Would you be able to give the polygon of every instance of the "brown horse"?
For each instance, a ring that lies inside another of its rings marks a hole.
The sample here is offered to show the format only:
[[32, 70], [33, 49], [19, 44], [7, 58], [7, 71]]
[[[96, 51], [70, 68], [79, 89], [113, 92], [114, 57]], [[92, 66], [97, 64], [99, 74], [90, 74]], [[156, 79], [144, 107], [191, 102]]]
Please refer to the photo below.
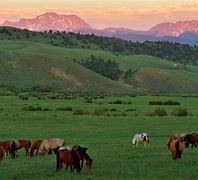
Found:
[[184, 148], [184, 144], [182, 143], [180, 139], [172, 138], [171, 139], [168, 143], [167, 145], [172, 154], [172, 156], [174, 160], [179, 159], [180, 159]]
[[2, 146], [4, 150], [6, 155], [8, 155], [8, 154], [10, 151], [10, 142], [12, 141], [9, 140], [5, 140], [7, 141], [0, 142], [0, 146]]
[[190, 134], [186, 134], [188, 135], [184, 136], [184, 140], [186, 147], [189, 147], [189, 144], [191, 144], [192, 149], [194, 145], [196, 148], [198, 144], [198, 134], [194, 133]]
[[61, 147], [65, 145], [65, 141], [63, 139], [59, 138], [55, 138], [53, 139], [49, 139], [43, 140], [43, 141], [40, 146], [39, 149], [38, 153], [43, 155], [48, 154], [50, 150], [53, 150], [56, 155], [57, 150]]
[[3, 147], [1, 145], [0, 148], [0, 163], [2, 161], [5, 155], [5, 152]]
[[36, 149], [36, 153], [35, 156], [37, 156], [39, 149], [40, 146], [43, 141], [41, 140], [37, 140], [37, 141], [33, 143], [30, 149], [29, 156], [32, 157], [34, 156], [34, 152]]
[[82, 147], [79, 145], [74, 145], [72, 148], [78, 157], [79, 160], [81, 160], [81, 164], [80, 168], [82, 169], [84, 160], [86, 160], [86, 164], [89, 169], [93, 168], [92, 167], [93, 158], [92, 160], [86, 152], [88, 148]]
[[80, 172], [81, 171], [80, 164], [80, 159], [79, 161], [78, 157], [74, 151], [75, 150], [69, 150], [65, 148], [65, 149], [58, 150], [56, 156], [56, 171], [59, 171], [62, 167], [63, 162], [66, 166], [66, 170], [67, 170], [69, 166], [70, 167], [70, 171], [73, 172], [75, 168], [77, 172]]
[[26, 156], [28, 156], [29, 148], [31, 147], [31, 143], [30, 140], [23, 139], [21, 140], [12, 140], [10, 144], [10, 150], [11, 158], [15, 159], [15, 157], [16, 159], [18, 155], [17, 154], [17, 150], [22, 149], [20, 148], [24, 148], [26, 153]]
[[[36, 149], [36, 152], [35, 156], [39, 155], [38, 154], [39, 149], [41, 144], [43, 141], [44, 140], [37, 140], [36, 142], [32, 144], [29, 154], [30, 157], [33, 157], [34, 156], [34, 152]], [[52, 150], [49, 150], [48, 155], [51, 154], [52, 154]]]

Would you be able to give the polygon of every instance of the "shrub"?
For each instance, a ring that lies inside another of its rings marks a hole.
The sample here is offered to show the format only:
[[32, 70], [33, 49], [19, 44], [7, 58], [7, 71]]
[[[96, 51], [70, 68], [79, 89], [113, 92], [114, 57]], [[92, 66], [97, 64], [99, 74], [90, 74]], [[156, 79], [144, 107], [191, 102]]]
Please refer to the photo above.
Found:
[[73, 112], [73, 115], [90, 115], [90, 112], [88, 111], [81, 110], [77, 110]]
[[149, 105], [180, 105], [180, 103], [176, 101], [169, 100], [165, 101], [164, 102], [162, 101], [149, 101]]
[[60, 107], [56, 108], [56, 111], [72, 111], [73, 110], [72, 107]]
[[104, 108], [103, 111], [108, 111], [108, 109], [106, 108]]
[[167, 116], [167, 113], [165, 109], [161, 108], [157, 108], [154, 113], [158, 116]]
[[27, 95], [22, 95], [22, 94], [18, 96], [20, 98], [18, 99], [24, 100], [28, 100], [29, 98], [29, 96]]
[[119, 115], [123, 116], [127, 116], [128, 115], [124, 112], [123, 112]]
[[156, 115], [155, 112], [147, 112], [146, 111], [145, 116], [155, 116]]
[[115, 104], [123, 104], [123, 101], [121, 100], [116, 100], [111, 103]]
[[93, 114], [94, 115], [100, 116], [104, 115], [104, 111], [102, 110], [95, 110]]
[[176, 108], [170, 113], [174, 116], [187, 116], [189, 114], [187, 110], [188, 109], [177, 107], [179, 108]]
[[157, 108], [154, 112], [147, 112], [146, 111], [145, 116], [167, 116], [167, 113], [165, 109], [161, 108]]
[[31, 105], [27, 107], [23, 107], [22, 110], [27, 111], [42, 111], [42, 107], [38, 106], [35, 106]]
[[136, 109], [130, 108], [129, 108], [124, 111], [136, 111]]
[[89, 103], [93, 103], [92, 99], [88, 99], [84, 102]]
[[110, 111], [117, 111], [116, 108], [111, 108]]
[[128, 104], [132, 104], [132, 102], [130, 101], [128, 101]]
[[47, 108], [43, 108], [43, 111], [51, 111], [51, 109]]

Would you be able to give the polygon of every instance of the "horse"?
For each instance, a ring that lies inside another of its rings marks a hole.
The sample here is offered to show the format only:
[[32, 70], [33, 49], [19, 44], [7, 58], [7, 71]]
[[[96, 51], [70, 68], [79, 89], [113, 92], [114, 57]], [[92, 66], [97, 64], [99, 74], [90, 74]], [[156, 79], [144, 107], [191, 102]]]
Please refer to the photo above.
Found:
[[10, 151], [10, 142], [12, 141], [9, 140], [5, 140], [7, 141], [0, 142], [0, 146], [2, 146], [5, 152], [5, 156], [6, 154], [7, 156]]
[[[32, 144], [29, 154], [30, 157], [33, 157], [34, 156], [34, 152], [36, 149], [36, 153], [35, 156], [39, 155], [38, 154], [39, 149], [41, 144], [43, 141], [44, 140], [38, 140]], [[48, 155], [52, 154], [52, 150], [49, 150]]]
[[90, 169], [91, 171], [93, 159], [90, 158], [90, 157], [86, 152], [88, 148], [82, 147], [79, 145], [74, 145], [72, 148], [78, 157], [79, 160], [81, 160], [81, 164], [80, 168], [82, 169], [84, 160], [86, 160], [86, 164], [89, 170]]
[[44, 154], [48, 154], [50, 150], [53, 150], [56, 155], [58, 149], [63, 146], [65, 145], [65, 141], [63, 139], [59, 138], [55, 138], [53, 139], [47, 139], [43, 140], [43, 141], [40, 146], [39, 149], [38, 153], [41, 154], [46, 155]]
[[5, 155], [5, 152], [3, 147], [1, 145], [0, 148], [0, 163], [2, 161]]
[[192, 148], [195, 146], [196, 148], [198, 144], [198, 134], [194, 133], [190, 134], [186, 134], [188, 135], [184, 136], [184, 140], [186, 147], [190, 147], [189, 146], [190, 143]]
[[75, 150], [68, 150], [67, 148], [63, 148], [65, 149], [58, 150], [56, 156], [56, 172], [58, 172], [62, 167], [63, 162], [66, 166], [66, 170], [67, 170], [69, 166], [70, 167], [70, 171], [73, 172], [75, 168], [77, 172], [80, 172], [81, 171], [80, 164], [80, 159], [79, 161], [78, 157], [74, 151]]
[[143, 133], [139, 134], [135, 134], [132, 139], [132, 143], [133, 147], [137, 147], [138, 146], [138, 142], [142, 142], [143, 141], [144, 142], [144, 146], [147, 147], [149, 146], [149, 137], [147, 133]]
[[31, 143], [30, 140], [23, 139], [21, 140], [12, 140], [10, 143], [10, 150], [11, 158], [15, 159], [16, 158], [18, 157], [17, 150], [22, 149], [20, 148], [24, 148], [26, 153], [26, 156], [28, 156], [29, 148], [31, 147]]
[[184, 143], [181, 142], [181, 140], [175, 137], [171, 137], [167, 145], [172, 154], [172, 156], [174, 160], [182, 158], [181, 157], [182, 153], [184, 149]]

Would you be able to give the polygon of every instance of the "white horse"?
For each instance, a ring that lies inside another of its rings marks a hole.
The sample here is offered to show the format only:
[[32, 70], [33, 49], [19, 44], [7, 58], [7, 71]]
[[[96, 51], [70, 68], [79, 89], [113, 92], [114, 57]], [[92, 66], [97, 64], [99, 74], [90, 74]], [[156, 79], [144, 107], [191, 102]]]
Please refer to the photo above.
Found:
[[143, 133], [139, 134], [135, 134], [132, 139], [132, 143], [133, 147], [137, 147], [138, 143], [138, 142], [142, 142], [143, 141], [144, 142], [144, 146], [147, 147], [149, 146], [149, 137], [147, 133]]

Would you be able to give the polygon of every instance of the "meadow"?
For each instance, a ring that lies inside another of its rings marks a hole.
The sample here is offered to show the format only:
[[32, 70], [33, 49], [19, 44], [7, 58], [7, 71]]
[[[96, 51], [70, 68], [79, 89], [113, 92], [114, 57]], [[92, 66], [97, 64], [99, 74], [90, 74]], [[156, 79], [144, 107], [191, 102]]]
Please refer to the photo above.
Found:
[[[198, 102], [196, 97], [176, 97], [154, 96], [104, 96], [93, 97], [89, 101], [89, 97], [77, 96], [72, 96], [72, 98], [60, 99], [47, 98], [47, 95], [35, 97], [29, 96], [28, 100], [23, 100], [17, 96], [0, 96], [0, 141], [8, 139], [29, 139], [33, 142], [38, 139], [59, 137], [65, 139], [68, 146], [79, 144], [88, 148], [88, 154], [94, 159], [93, 168], [91, 172], [84, 166], [80, 174], [75, 172], [71, 173], [63, 169], [57, 173], [55, 171], [56, 164], [55, 155], [45, 156], [41, 156], [32, 158], [26, 157], [23, 149], [19, 150], [19, 156], [15, 161], [8, 156], [0, 163], [0, 179], [81, 179], [161, 179], [198, 179], [197, 169], [198, 153], [198, 148], [186, 148], [183, 153], [181, 160], [174, 161], [169, 150], [166, 146], [170, 136], [175, 133], [184, 133], [197, 132], [198, 120]], [[131, 137], [136, 133], [142, 132], [147, 132], [150, 136], [150, 145], [148, 149], [143, 148], [143, 144], [139, 144], [138, 148], [134, 149], [131, 144]], [[190, 112], [190, 116], [179, 117], [171, 115], [171, 111], [176, 107], [181, 107], [185, 108]], [[169, 100], [178, 101], [181, 105], [149, 105], [149, 101], [155, 101], [157, 100], [165, 101]], [[167, 112], [168, 116], [146, 116], [145, 113], [152, 112], [159, 107], [164, 108]], [[30, 110], [30, 106], [35, 107], [39, 107], [43, 110]], [[82, 115], [73, 115], [80, 110], [80, 111], [87, 112]], [[118, 100], [122, 101], [122, 104], [113, 104]]]

